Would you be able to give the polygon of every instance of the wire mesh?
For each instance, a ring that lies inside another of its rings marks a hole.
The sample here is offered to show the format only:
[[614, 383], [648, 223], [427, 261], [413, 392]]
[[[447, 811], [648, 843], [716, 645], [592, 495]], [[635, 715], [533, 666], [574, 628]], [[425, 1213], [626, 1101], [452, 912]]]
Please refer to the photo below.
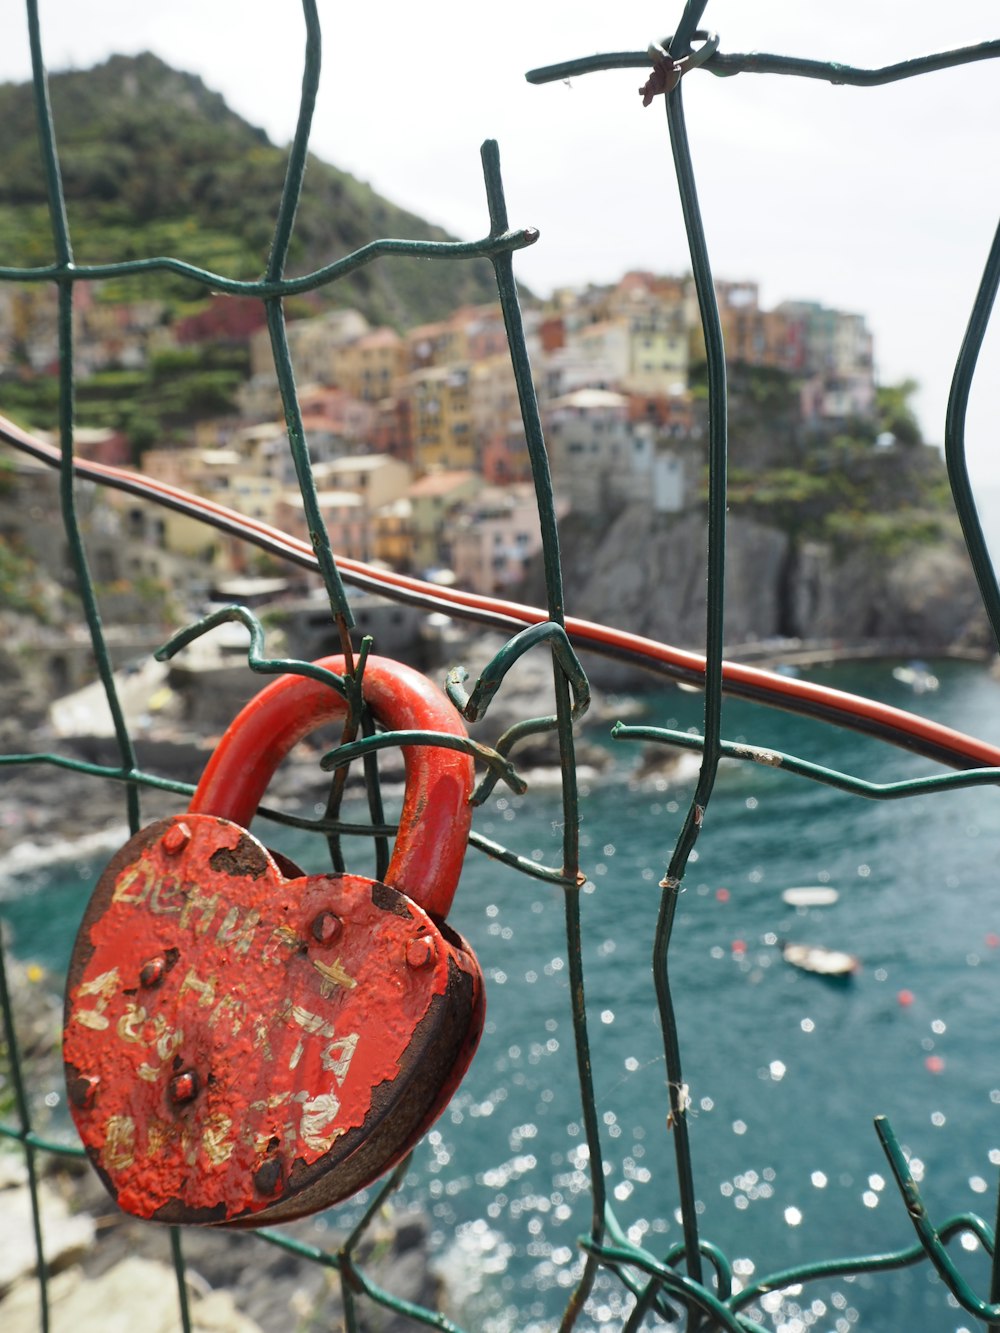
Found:
[[[145, 494], [230, 529], [282, 556], [319, 570], [351, 670], [333, 685], [357, 701], [365, 649], [355, 661], [347, 634], [353, 623], [342, 576], [364, 585], [367, 571], [335, 556], [320, 512], [286, 332], [284, 301], [394, 253], [444, 261], [482, 255], [493, 264], [512, 359], [541, 525], [547, 606], [541, 613], [496, 603], [488, 608], [408, 580], [382, 581], [383, 592], [503, 627], [510, 639], [468, 694], [458, 672], [450, 677], [449, 693], [470, 720], [482, 715], [514, 661], [542, 645], [551, 654], [556, 705], [554, 717], [524, 720], [492, 748], [471, 746], [488, 767], [477, 800], [498, 780], [519, 782], [509, 756], [524, 737], [550, 728], [558, 738], [562, 779], [561, 864], [546, 868], [476, 833], [472, 841], [504, 865], [562, 886], [578, 1088], [590, 1179], [590, 1226], [580, 1243], [586, 1260], [561, 1317], [560, 1329], [581, 1328], [598, 1273], [612, 1274], [633, 1300], [624, 1329], [679, 1323], [688, 1330], [758, 1328], [752, 1309], [764, 1293], [834, 1275], [875, 1273], [924, 1262], [932, 1265], [960, 1308], [989, 1328], [1000, 1329], [1000, 1268], [994, 1260], [989, 1291], [976, 1293], [950, 1256], [948, 1241], [969, 1233], [994, 1257], [994, 1229], [971, 1212], [933, 1222], [890, 1125], [881, 1117], [876, 1126], [893, 1179], [916, 1231], [916, 1243], [893, 1252], [855, 1255], [787, 1268], [740, 1286], [727, 1256], [700, 1232], [683, 1061], [671, 971], [677, 906], [723, 756], [779, 768], [865, 798], [884, 799], [1000, 781], [1000, 753], [969, 739], [916, 730], [884, 712], [864, 724], [860, 707], [832, 720], [859, 726], [963, 768], [963, 772], [879, 785], [778, 751], [722, 738], [722, 695], [743, 690], [776, 705], [823, 713], [820, 700], [723, 662], [727, 425], [725, 350], [683, 111], [683, 75], [769, 72], [865, 87], [1000, 55], [1000, 40], [869, 71], [820, 60], [724, 53], [715, 36], [699, 29], [707, 0], [687, 0], [672, 38], [661, 47], [571, 61], [528, 73], [535, 83], [622, 67], [655, 71], [650, 97], [664, 92], [668, 135], [687, 234], [707, 356], [709, 401], [708, 594], [704, 657], [601, 637], [566, 614], [552, 484], [514, 278], [514, 255], [537, 236], [509, 226], [496, 144], [487, 142], [481, 152], [490, 226], [483, 240], [465, 243], [379, 240], [300, 278], [283, 276], [303, 179], [320, 67], [320, 26], [315, 0], [302, 0], [307, 32], [301, 104], [265, 275], [259, 282], [238, 281], [168, 256], [96, 265], [75, 265], [51, 110], [36, 0], [26, 0], [39, 135], [47, 182], [53, 261], [34, 269], [0, 267], [3, 282], [55, 284], [59, 303], [59, 448], [57, 460], [8, 422], [0, 435], [59, 467], [61, 515], [98, 674], [113, 717], [119, 763], [93, 765], [55, 754], [5, 755], [4, 765], [54, 765], [121, 783], [131, 831], [139, 829], [141, 789], [191, 790], [139, 767], [118, 691], [79, 523], [75, 476], [89, 473], [74, 448], [75, 347], [72, 311], [75, 286], [134, 274], [181, 274], [204, 289], [255, 298], [264, 304], [294, 466], [311, 536], [311, 549], [186, 496], [146, 486]], [[616, 739], [663, 741], [702, 753], [695, 791], [664, 872], [652, 954], [666, 1071], [664, 1089], [684, 1239], [661, 1255], [630, 1239], [607, 1198], [600, 1117], [592, 1071], [579, 893], [581, 816], [573, 724], [587, 707], [588, 685], [573, 646], [583, 643], [643, 661], [704, 686], [701, 733], [618, 725]], [[988, 257], [954, 375], [944, 444], [953, 496], [993, 631], [1000, 637], [1000, 594], [975, 507], [965, 461], [964, 425], [969, 389], [1000, 279], [1000, 231]], [[273, 1229], [244, 1238], [248, 1247], [263, 1241], [339, 1272], [346, 1328], [360, 1329], [367, 1305], [381, 1306], [418, 1324], [461, 1333], [457, 1324], [437, 1311], [412, 1305], [379, 1286], [358, 1259], [358, 1249], [380, 1208], [405, 1176], [405, 1162], [376, 1192], [353, 1231], [335, 1252], [326, 1252]], [[50, 1327], [49, 1279], [37, 1186], [43, 1157], [82, 1153], [35, 1133], [3, 955], [0, 949], [0, 987], [15, 1117], [0, 1132], [23, 1152], [31, 1192], [41, 1328]], [[222, 615], [250, 630], [249, 668], [263, 673], [312, 671], [308, 663], [267, 657], [262, 628], [243, 607]], [[371, 756], [388, 738], [354, 734], [337, 761], [364, 756], [372, 793], [372, 829], [384, 847], [386, 833]], [[182, 1229], [171, 1229], [181, 1327], [191, 1329]], [[335, 865], [341, 864], [335, 795], [323, 821], [304, 821], [328, 835]], [[163, 658], [219, 622], [219, 615], [186, 629], [160, 651]], [[90, 466], [89, 475], [110, 484], [143, 491], [144, 481]], [[434, 743], [434, 736], [419, 734], [406, 742]]]

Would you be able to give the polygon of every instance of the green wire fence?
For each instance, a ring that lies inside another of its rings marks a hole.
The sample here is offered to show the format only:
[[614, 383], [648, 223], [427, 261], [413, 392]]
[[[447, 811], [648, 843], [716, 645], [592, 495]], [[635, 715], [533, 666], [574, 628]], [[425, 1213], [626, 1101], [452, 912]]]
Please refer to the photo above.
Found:
[[[630, 1241], [607, 1199], [599, 1115], [592, 1076], [580, 914], [580, 810], [574, 750], [574, 722], [587, 706], [588, 685], [568, 636], [553, 494], [514, 278], [514, 253], [536, 240], [536, 232], [508, 225], [496, 145], [488, 141], [481, 152], [490, 228], [481, 241], [460, 243], [378, 240], [304, 277], [285, 278], [285, 265], [302, 186], [320, 67], [320, 27], [315, 0], [302, 0], [307, 33], [300, 111], [265, 272], [261, 281], [238, 281], [168, 256], [93, 265], [75, 264], [50, 105], [36, 0], [26, 0], [38, 126], [48, 190], [54, 260], [39, 268], [0, 267], [4, 282], [54, 284], [58, 292], [60, 485], [61, 513], [98, 674], [112, 713], [119, 763], [104, 767], [54, 755], [5, 755], [3, 765], [55, 764], [121, 784], [132, 832], [140, 826], [140, 792], [153, 786], [185, 793], [190, 788], [140, 769], [118, 694], [79, 524], [74, 479], [74, 392], [76, 376], [72, 306], [75, 285], [135, 274], [181, 275], [207, 290], [255, 298], [264, 305], [293, 459], [313, 547], [350, 670], [330, 683], [350, 701], [349, 743], [335, 761], [364, 757], [381, 874], [387, 835], [372, 754], [386, 741], [373, 735], [359, 702], [366, 647], [355, 658], [348, 635], [353, 620], [338, 565], [320, 514], [286, 332], [284, 302], [288, 297], [334, 283], [357, 268], [394, 254], [440, 261], [486, 256], [493, 265], [513, 363], [542, 530], [547, 622], [513, 636], [470, 693], [453, 672], [449, 693], [470, 720], [484, 711], [507, 671], [522, 654], [544, 644], [552, 655], [556, 715], [519, 723], [492, 749], [473, 747], [488, 766], [479, 801], [498, 778], [518, 784], [508, 756], [522, 738], [548, 728], [557, 734], [562, 772], [562, 853], [559, 867], [541, 867], [480, 836], [473, 841], [506, 865], [561, 885], [582, 1123], [589, 1155], [591, 1207], [582, 1270], [560, 1321], [563, 1330], [586, 1326], [588, 1300], [601, 1270], [619, 1280], [633, 1300], [624, 1329], [680, 1324], [688, 1330], [723, 1329], [738, 1333], [761, 1326], [753, 1308], [765, 1292], [836, 1275], [873, 1273], [929, 1261], [963, 1310], [988, 1328], [1000, 1330], [1000, 1271], [992, 1226], [970, 1213], [932, 1223], [891, 1126], [881, 1117], [876, 1128], [893, 1178], [917, 1233], [913, 1245], [890, 1253], [860, 1254], [773, 1272], [740, 1289], [727, 1256], [700, 1233], [682, 1056], [671, 979], [671, 947], [677, 904], [723, 756], [773, 765], [869, 798], [902, 798], [929, 788], [999, 782], [997, 768], [881, 786], [790, 756], [728, 741], [722, 735], [727, 409], [725, 350], [685, 126], [682, 82], [694, 70], [722, 77], [763, 72], [865, 87], [1000, 56], [1000, 40], [869, 71], [818, 60], [722, 52], [717, 37], [699, 28], [708, 0], [687, 0], [672, 37], [650, 50], [591, 57], [529, 72], [536, 83], [614, 68], [653, 69], [649, 96], [664, 92], [667, 130], [687, 234], [707, 354], [709, 403], [706, 661], [703, 724], [697, 737], [674, 729], [618, 727], [618, 739], [654, 739], [701, 750], [700, 773], [679, 835], [665, 865], [652, 956], [666, 1068], [664, 1109], [669, 1111], [683, 1239], [663, 1255]], [[1000, 593], [976, 512], [965, 461], [964, 424], [969, 389], [1000, 277], [1000, 232], [990, 251], [955, 372], [947, 419], [946, 456], [954, 499], [991, 625], [1000, 638]], [[381, 1306], [420, 1325], [461, 1333], [457, 1324], [439, 1312], [412, 1305], [378, 1286], [358, 1258], [359, 1249], [379, 1209], [405, 1176], [406, 1162], [376, 1191], [354, 1230], [333, 1253], [268, 1229], [244, 1238], [248, 1248], [262, 1239], [339, 1273], [347, 1330], [360, 1329], [368, 1306]], [[44, 1231], [38, 1204], [40, 1167], [52, 1155], [80, 1156], [83, 1150], [47, 1140], [35, 1132], [1, 949], [0, 982], [8, 1058], [15, 1096], [15, 1121], [0, 1130], [23, 1153], [32, 1200], [41, 1329], [48, 1330], [51, 1316]], [[989, 1292], [976, 1293], [948, 1254], [948, 1241], [971, 1233], [994, 1259]], [[248, 611], [227, 611], [251, 630], [250, 668], [260, 672], [311, 671], [310, 664], [266, 657], [262, 631]], [[324, 820], [307, 822], [328, 837], [335, 868], [343, 865], [338, 818], [342, 782], [335, 777]], [[191, 1329], [183, 1233], [171, 1230], [181, 1327]], [[219, 621], [216, 616], [179, 634], [159, 654], [165, 657]], [[432, 744], [435, 738], [421, 733], [404, 739]]]

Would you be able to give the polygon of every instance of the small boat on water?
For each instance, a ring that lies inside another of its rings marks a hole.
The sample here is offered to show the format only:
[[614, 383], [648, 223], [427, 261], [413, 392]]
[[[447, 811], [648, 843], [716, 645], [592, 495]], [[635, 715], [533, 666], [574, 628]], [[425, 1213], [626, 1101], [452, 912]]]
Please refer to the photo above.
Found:
[[892, 672], [893, 678], [897, 681], [907, 685], [917, 694], [936, 691], [939, 687], [939, 680], [930, 670], [925, 662], [917, 660], [894, 668]]
[[804, 908], [834, 905], [838, 900], [839, 894], [837, 890], [829, 886], [818, 885], [792, 887], [785, 889], [782, 893], [782, 900], [789, 905]]
[[804, 971], [828, 978], [847, 978], [859, 971], [861, 966], [860, 961], [855, 955], [839, 950], [817, 945], [812, 945], [782, 941], [780, 945], [783, 958], [792, 965]]

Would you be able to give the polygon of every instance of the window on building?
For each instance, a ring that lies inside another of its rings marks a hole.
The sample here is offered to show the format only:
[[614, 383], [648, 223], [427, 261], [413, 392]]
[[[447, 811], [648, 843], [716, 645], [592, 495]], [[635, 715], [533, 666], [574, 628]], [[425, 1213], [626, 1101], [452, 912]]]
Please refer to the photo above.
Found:
[[112, 582], [116, 576], [116, 570], [112, 552], [105, 549], [97, 552], [96, 563], [96, 571], [99, 582]]

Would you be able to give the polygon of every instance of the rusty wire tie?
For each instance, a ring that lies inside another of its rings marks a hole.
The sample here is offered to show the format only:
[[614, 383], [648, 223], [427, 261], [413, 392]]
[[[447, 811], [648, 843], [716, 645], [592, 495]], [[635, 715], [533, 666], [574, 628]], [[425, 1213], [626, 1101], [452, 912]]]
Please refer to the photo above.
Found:
[[657, 95], [669, 93], [679, 82], [683, 74], [705, 63], [718, 50], [719, 40], [718, 34], [699, 29], [693, 35], [694, 39], [702, 42], [701, 47], [676, 60], [672, 55], [667, 44], [668, 40], [649, 43], [648, 52], [653, 64], [653, 70], [647, 81], [639, 90], [644, 107], [649, 106]]

